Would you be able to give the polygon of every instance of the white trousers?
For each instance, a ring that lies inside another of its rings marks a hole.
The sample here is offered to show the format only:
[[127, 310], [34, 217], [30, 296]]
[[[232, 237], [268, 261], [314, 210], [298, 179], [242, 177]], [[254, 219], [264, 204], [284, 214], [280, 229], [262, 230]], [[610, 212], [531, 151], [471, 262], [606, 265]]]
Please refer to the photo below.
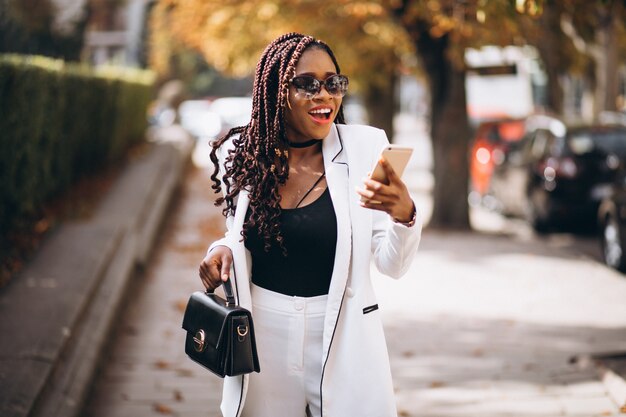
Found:
[[322, 342], [327, 295], [312, 297], [293, 297], [267, 290], [251, 284], [254, 327], [261, 372], [250, 374], [249, 386], [242, 417], [303, 417], [308, 416], [319, 417], [321, 413], [321, 402], [320, 397], [322, 366]]

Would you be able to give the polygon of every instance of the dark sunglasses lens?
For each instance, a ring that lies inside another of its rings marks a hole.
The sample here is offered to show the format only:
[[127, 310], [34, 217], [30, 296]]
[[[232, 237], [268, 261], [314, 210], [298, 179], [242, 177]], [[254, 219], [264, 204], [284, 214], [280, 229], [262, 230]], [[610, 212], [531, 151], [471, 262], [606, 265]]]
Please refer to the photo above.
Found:
[[348, 78], [342, 75], [335, 75], [330, 77], [325, 80], [325, 86], [329, 94], [336, 96], [343, 96], [346, 94], [348, 86]]
[[320, 92], [321, 86], [320, 82], [316, 79], [312, 77], [308, 76], [301, 76], [293, 78], [292, 83], [296, 89], [301, 90], [307, 93], [316, 94]]
[[318, 94], [321, 90], [323, 84], [330, 95], [343, 97], [346, 94], [348, 86], [348, 78], [343, 75], [338, 74], [331, 76], [322, 82], [311, 76], [302, 76], [294, 77], [291, 82], [294, 87], [299, 91], [305, 94], [309, 99]]

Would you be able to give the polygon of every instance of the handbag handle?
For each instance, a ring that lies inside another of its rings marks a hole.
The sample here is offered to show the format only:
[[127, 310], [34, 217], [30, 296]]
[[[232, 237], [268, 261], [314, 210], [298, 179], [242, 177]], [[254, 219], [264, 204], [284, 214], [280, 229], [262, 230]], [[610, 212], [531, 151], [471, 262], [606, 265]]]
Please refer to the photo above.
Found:
[[[229, 279], [222, 283], [223, 286], [226, 298], [226, 306], [232, 306], [236, 305], [236, 301], [234, 295], [232, 285], [230, 278]], [[215, 291], [207, 289], [205, 292], [207, 294], [211, 294]]]
[[230, 278], [224, 282], [223, 285], [226, 297], [226, 305], [228, 306], [233, 305], [237, 304], [236, 303], [232, 287], [232, 284]]

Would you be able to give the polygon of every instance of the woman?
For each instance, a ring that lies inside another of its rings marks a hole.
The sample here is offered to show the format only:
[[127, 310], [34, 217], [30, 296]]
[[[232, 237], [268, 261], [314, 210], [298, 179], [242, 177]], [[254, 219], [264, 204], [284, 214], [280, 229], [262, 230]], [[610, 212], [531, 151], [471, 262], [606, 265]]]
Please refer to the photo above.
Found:
[[343, 125], [342, 98], [347, 91], [348, 79], [342, 75], [333, 53], [327, 45], [311, 37], [291, 33], [279, 37], [266, 48], [257, 66], [254, 84], [252, 119], [248, 125], [233, 129], [215, 144], [211, 155], [215, 168], [213, 189], [224, 192], [217, 204], [225, 203], [227, 230], [226, 236], [212, 244], [200, 267], [200, 276], [207, 289], [214, 289], [227, 279], [233, 279], [238, 304], [252, 311], [261, 372], [225, 379], [221, 409], [225, 417], [358, 416], [384, 417], [397, 416], [386, 346], [369, 274], [371, 258], [382, 273], [398, 278], [406, 272], [419, 243], [421, 226], [417, 212], [405, 185], [387, 164], [382, 163], [390, 182], [386, 185], [366, 178], [387, 140], [383, 131], [365, 126]]

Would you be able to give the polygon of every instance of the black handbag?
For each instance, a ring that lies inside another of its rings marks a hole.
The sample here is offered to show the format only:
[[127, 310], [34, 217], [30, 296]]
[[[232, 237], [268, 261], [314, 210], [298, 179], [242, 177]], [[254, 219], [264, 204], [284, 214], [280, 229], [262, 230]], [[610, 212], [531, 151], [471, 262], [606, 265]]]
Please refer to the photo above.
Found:
[[252, 317], [250, 311], [236, 304], [230, 279], [223, 284], [227, 299], [225, 300], [213, 293], [197, 291], [190, 296], [184, 315], [182, 327], [186, 330], [185, 353], [193, 360], [206, 368], [220, 377], [241, 375], [252, 372], [260, 372], [259, 362], [256, 347]]

